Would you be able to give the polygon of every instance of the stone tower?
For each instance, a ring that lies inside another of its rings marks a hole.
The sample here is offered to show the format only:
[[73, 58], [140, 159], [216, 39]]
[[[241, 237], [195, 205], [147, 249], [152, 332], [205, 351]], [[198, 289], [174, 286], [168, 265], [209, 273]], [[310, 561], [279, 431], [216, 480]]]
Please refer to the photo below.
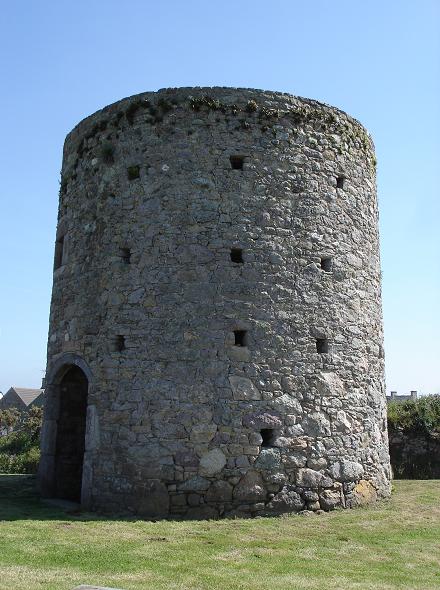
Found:
[[80, 500], [87, 508], [131, 513], [147, 517], [205, 517], [270, 514], [358, 505], [390, 494], [390, 471], [386, 428], [378, 231], [374, 150], [370, 137], [359, 123], [341, 111], [315, 101], [274, 92], [226, 88], [181, 88], [145, 93], [116, 102], [82, 121], [67, 137], [64, 148], [49, 336], [40, 484], [43, 495]]

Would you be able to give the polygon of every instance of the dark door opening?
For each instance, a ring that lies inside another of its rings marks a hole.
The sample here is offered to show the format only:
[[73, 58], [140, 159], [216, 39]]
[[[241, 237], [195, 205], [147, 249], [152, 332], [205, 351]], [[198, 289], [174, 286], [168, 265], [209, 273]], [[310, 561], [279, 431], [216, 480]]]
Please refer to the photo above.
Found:
[[83, 462], [85, 446], [86, 415], [87, 403], [88, 381], [81, 369], [74, 366], [67, 371], [60, 384], [60, 400], [56, 447], [55, 468], [55, 497], [77, 502], [81, 502], [81, 491]]

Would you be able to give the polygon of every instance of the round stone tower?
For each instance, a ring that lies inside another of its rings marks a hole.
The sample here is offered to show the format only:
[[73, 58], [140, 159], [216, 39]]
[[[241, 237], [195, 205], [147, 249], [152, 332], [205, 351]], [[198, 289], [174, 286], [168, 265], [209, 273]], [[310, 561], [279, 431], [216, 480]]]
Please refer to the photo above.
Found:
[[40, 484], [43, 495], [73, 499], [94, 510], [129, 512], [147, 517], [209, 517], [265, 514], [355, 506], [390, 494], [390, 470], [386, 426], [380, 271], [374, 149], [370, 138], [358, 121], [327, 105], [281, 93], [231, 88], [179, 88], [146, 93], [124, 99], [84, 119], [67, 137], [64, 148], [49, 336]]

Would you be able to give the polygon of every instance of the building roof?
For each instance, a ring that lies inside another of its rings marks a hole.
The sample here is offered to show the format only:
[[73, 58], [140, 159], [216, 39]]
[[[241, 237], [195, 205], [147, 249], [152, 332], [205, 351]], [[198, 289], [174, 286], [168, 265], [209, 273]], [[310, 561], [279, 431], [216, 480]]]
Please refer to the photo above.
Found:
[[29, 406], [38, 396], [45, 391], [42, 389], [22, 388], [14, 386], [6, 393], [9, 393], [12, 389], [16, 393], [26, 406]]

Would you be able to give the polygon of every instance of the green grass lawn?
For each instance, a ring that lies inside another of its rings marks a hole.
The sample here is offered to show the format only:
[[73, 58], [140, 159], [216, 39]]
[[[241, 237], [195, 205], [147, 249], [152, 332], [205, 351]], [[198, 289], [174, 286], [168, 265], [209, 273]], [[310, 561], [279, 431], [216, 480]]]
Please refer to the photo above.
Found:
[[144, 589], [219, 589], [223, 590], [352, 589], [440, 589], [440, 481], [396, 481], [392, 499], [369, 508], [334, 512], [322, 515], [236, 520], [177, 522], [153, 522], [106, 519], [90, 514], [72, 514], [40, 502], [34, 493], [32, 476], [0, 476], [0, 589], [11, 590], [68, 590], [82, 583], [117, 587], [125, 590]]

